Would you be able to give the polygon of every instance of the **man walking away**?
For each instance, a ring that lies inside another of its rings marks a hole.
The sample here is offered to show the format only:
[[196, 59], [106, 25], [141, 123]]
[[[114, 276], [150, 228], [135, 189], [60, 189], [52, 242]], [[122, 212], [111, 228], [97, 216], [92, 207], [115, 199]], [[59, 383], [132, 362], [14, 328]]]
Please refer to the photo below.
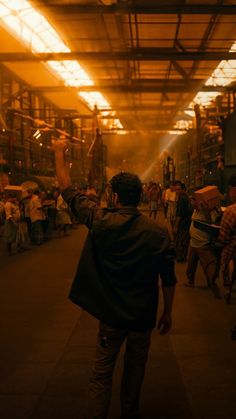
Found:
[[152, 331], [156, 324], [158, 296], [158, 276], [161, 276], [164, 301], [164, 309], [158, 323], [161, 335], [167, 333], [171, 328], [171, 315], [176, 279], [174, 271], [174, 261], [175, 255], [167, 229], [162, 227], [139, 212], [137, 208], [140, 200], [142, 189], [141, 181], [136, 175], [128, 173], [120, 173], [111, 179], [113, 209], [100, 208], [86, 196], [73, 189], [64, 155], [67, 145], [65, 141], [54, 141], [55, 161], [58, 180], [64, 198], [79, 221], [87, 226], [89, 230], [70, 294], [70, 299], [96, 317], [99, 321], [99, 329], [95, 363], [89, 387], [89, 419], [107, 419], [110, 402], [114, 367], [122, 344], [126, 343], [123, 374], [121, 386], [121, 419], [139, 419], [139, 402]]

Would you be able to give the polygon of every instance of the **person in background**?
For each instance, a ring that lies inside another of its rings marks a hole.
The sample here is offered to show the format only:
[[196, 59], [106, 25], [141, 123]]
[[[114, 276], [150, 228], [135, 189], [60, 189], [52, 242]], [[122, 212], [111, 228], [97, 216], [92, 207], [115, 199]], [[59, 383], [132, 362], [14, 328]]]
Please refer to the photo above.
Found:
[[107, 183], [105, 187], [104, 196], [105, 201], [106, 205], [107, 208], [111, 208], [112, 206], [112, 191], [110, 183]]
[[47, 219], [45, 227], [46, 235], [46, 239], [48, 240], [53, 239], [56, 228], [56, 220], [57, 214], [56, 205], [56, 201], [54, 198], [54, 191], [48, 191], [47, 194], [46, 200], [44, 200], [43, 205], [43, 209]]
[[100, 201], [99, 198], [98, 194], [96, 190], [93, 186], [88, 186], [87, 191], [86, 189], [86, 194], [89, 198], [89, 199], [97, 204], [99, 204]]
[[64, 199], [80, 222], [86, 225], [90, 232], [87, 237], [70, 294], [71, 300], [85, 309], [99, 320], [99, 328], [95, 363], [89, 386], [89, 419], [107, 419], [110, 402], [114, 367], [122, 344], [126, 342], [123, 376], [121, 386], [121, 402], [122, 418], [138, 418], [140, 396], [150, 344], [152, 330], [156, 325], [156, 318], [158, 298], [158, 277], [160, 273], [164, 302], [164, 307], [158, 326], [162, 334], [167, 333], [171, 328], [171, 315], [176, 279], [174, 271], [174, 263], [175, 253], [167, 230], [143, 215], [137, 208], [142, 192], [142, 183], [136, 175], [123, 172], [116, 175], [111, 180], [113, 208], [109, 210], [100, 207], [86, 195], [82, 195], [73, 189], [68, 168], [64, 156], [67, 146], [66, 141], [56, 141], [52, 144], [54, 148], [57, 177]]
[[28, 237], [30, 240], [31, 236], [31, 227], [30, 210], [30, 200], [32, 195], [31, 190], [26, 190], [27, 194], [22, 200], [22, 206], [23, 210], [24, 218], [25, 221], [27, 226]]
[[159, 187], [156, 183], [153, 183], [152, 186], [149, 191], [150, 212], [149, 215], [150, 219], [153, 215], [154, 220], [156, 220], [158, 207], [158, 204], [161, 198], [161, 191]]
[[167, 218], [168, 204], [166, 198], [166, 193], [169, 189], [169, 185], [168, 185], [163, 189], [162, 196], [162, 203], [164, 211], [165, 222], [166, 220], [167, 222]]
[[177, 257], [177, 262], [186, 262], [190, 238], [189, 230], [191, 223], [191, 217], [193, 213], [193, 208], [189, 198], [186, 192], [186, 188], [184, 183], [177, 183], [175, 188], [177, 200], [176, 205], [176, 217], [173, 229], [174, 240]]
[[30, 208], [31, 230], [31, 240], [32, 244], [37, 245], [41, 245], [43, 242], [44, 237], [43, 228], [43, 222], [46, 218], [43, 210], [43, 206], [40, 197], [40, 192], [38, 191], [33, 192], [33, 190], [29, 189], [28, 192], [30, 196]]
[[65, 202], [60, 192], [59, 194], [56, 201], [57, 215], [57, 221], [58, 231], [59, 235], [63, 234], [64, 237], [69, 235], [69, 229], [72, 224], [70, 216], [68, 204]]
[[173, 230], [174, 222], [175, 224], [176, 212], [176, 198], [175, 183], [171, 181], [170, 186], [165, 192], [165, 205], [167, 205], [167, 220], [169, 224], [171, 231]]
[[8, 254], [11, 256], [14, 244], [16, 246], [19, 253], [24, 250], [24, 236], [23, 231], [20, 224], [21, 215], [20, 211], [19, 204], [15, 195], [9, 194], [7, 198], [4, 206], [5, 210], [6, 221], [4, 227], [4, 237], [7, 248]]
[[218, 208], [210, 209], [207, 205], [207, 203], [199, 205], [193, 194], [191, 201], [194, 209], [190, 229], [190, 243], [188, 257], [186, 274], [189, 281], [185, 285], [189, 287], [194, 287], [195, 281], [195, 276], [198, 264], [200, 262], [206, 277], [208, 286], [212, 291], [216, 298], [220, 298], [220, 291], [217, 282], [219, 276], [220, 262], [217, 254], [211, 244], [211, 237], [209, 233], [200, 229], [195, 227], [194, 221], [201, 221], [209, 223], [214, 223], [219, 216], [219, 212]]
[[144, 204], [148, 204], [148, 199], [149, 201], [148, 194], [148, 186], [145, 182], [142, 187], [142, 191], [141, 202]]
[[[220, 227], [219, 238], [220, 242], [223, 244], [223, 248], [221, 256], [221, 270], [223, 273], [225, 291], [225, 295], [226, 301], [229, 297], [230, 293], [230, 289], [232, 282], [236, 281], [236, 174], [233, 174], [230, 178], [228, 182], [229, 190], [229, 197], [232, 204], [227, 207], [226, 208], [223, 214]], [[232, 260], [233, 264], [233, 270], [231, 278], [229, 272], [229, 265]]]
[[39, 198], [41, 203], [43, 215], [43, 220], [42, 218], [41, 223], [43, 231], [43, 240], [47, 240], [48, 236], [48, 206], [49, 206], [47, 198], [47, 193], [44, 191], [40, 191], [39, 194]]

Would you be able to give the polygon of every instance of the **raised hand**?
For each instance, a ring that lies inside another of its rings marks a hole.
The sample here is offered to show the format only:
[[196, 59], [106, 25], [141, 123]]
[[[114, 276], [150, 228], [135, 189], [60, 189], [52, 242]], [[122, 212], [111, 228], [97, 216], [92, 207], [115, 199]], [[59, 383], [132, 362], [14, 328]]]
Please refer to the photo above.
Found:
[[52, 149], [55, 153], [57, 152], [61, 152], [65, 153], [68, 149], [68, 140], [64, 138], [62, 139], [56, 139], [54, 136], [52, 139]]

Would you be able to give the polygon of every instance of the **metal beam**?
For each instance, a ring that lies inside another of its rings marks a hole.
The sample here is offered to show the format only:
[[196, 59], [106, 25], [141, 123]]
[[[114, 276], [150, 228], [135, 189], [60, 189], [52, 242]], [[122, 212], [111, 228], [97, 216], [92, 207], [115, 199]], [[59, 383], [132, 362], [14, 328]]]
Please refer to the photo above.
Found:
[[180, 79], [170, 79], [168, 80], [164, 78], [159, 79], [151, 78], [149, 79], [131, 79], [126, 82], [125, 79], [122, 83], [118, 80], [111, 79], [101, 80], [96, 80], [96, 85], [71, 86], [60, 85], [54, 86], [29, 86], [27, 90], [42, 92], [57, 92], [68, 91], [68, 89], [79, 91], [95, 91], [100, 90], [109, 91], [121, 89], [126, 88], [136, 89], [140, 88], [143, 89], [158, 88], [158, 87], [162, 89], [163, 85], [179, 89], [185, 88], [194, 89], [198, 89], [202, 87], [207, 79], [190, 79], [186, 80]]
[[133, 133], [150, 132], [166, 132], [173, 131], [186, 132], [186, 130], [184, 130], [176, 128], [173, 127], [173, 121], [168, 124], [158, 124], [150, 126], [150, 127], [143, 125], [142, 128], [138, 129], [131, 128], [117, 129], [116, 128], [106, 129], [102, 130], [102, 134], [111, 134], [121, 132]]
[[173, 50], [167, 50], [159, 48], [135, 48], [125, 51], [111, 52], [107, 51], [93, 52], [81, 52], [37, 53], [20, 53], [16, 52], [0, 53], [0, 62], [16, 62], [18, 61], [23, 62], [36, 61], [34, 62], [47, 61], [77, 60], [80, 61], [108, 61], [121, 60], [125, 61], [129, 60], [144, 61], [170, 61], [174, 60], [179, 61], [211, 61], [232, 60], [236, 60], [236, 52], [223, 51], [185, 52]]
[[187, 72], [175, 61], [173, 59], [172, 64], [174, 68], [183, 78], [183, 79], [187, 81], [189, 79], [188, 76]]
[[89, 86], [74, 87], [60, 86], [40, 86], [30, 87], [29, 90], [35, 92], [46, 93], [59, 93], [71, 90], [77, 92], [92, 92], [99, 91], [103, 93], [107, 92], [110, 93], [137, 93], [141, 92], [146, 93], [188, 93], [197, 91], [201, 91], [210, 92], [215, 91], [224, 92], [228, 90], [227, 86], [200, 86], [198, 83], [174, 84], [168, 82], [164, 85], [144, 85], [140, 84], [134, 85], [125, 85], [127, 84], [116, 86], [117, 85]]
[[45, 1], [34, 0], [34, 3], [38, 9], [45, 9], [53, 13], [66, 15], [87, 14], [147, 14], [154, 15], [171, 14], [169, 15], [178, 14], [201, 15], [236, 15], [236, 6], [232, 5], [158, 5], [153, 2], [153, 4], [141, 5], [135, 5], [135, 6], [119, 3], [119, 4], [107, 6], [99, 5], [66, 4], [62, 5], [61, 3], [45, 4]]
[[[109, 111], [116, 111], [120, 113], [124, 113], [134, 111], [132, 112], [147, 111], [157, 111], [170, 112], [177, 109], [175, 105], [166, 105], [162, 106], [158, 105], [145, 105], [139, 104], [141, 105], [133, 105], [113, 106], [115, 107], [109, 109]], [[103, 109], [102, 111], [99, 112], [103, 112]], [[106, 112], [105, 109], [104, 112]]]
[[[142, 111], [159, 111], [168, 112], [172, 111], [176, 109], [176, 105], [163, 105], [165, 106], [157, 105], [145, 105], [139, 104], [141, 105], [132, 105], [116, 106], [112, 107], [112, 106], [107, 109], [100, 109], [99, 111], [101, 115], [105, 112], [110, 112], [114, 111], [122, 113], [131, 112], [131, 111], [135, 112]], [[79, 113], [76, 109], [54, 109], [54, 111], [58, 113], [50, 116], [51, 118], [72, 119], [83, 117], [87, 117], [93, 116], [93, 113], [89, 114], [83, 114]], [[45, 108], [24, 108], [24, 112], [45, 110]], [[104, 117], [107, 118], [107, 116]]]

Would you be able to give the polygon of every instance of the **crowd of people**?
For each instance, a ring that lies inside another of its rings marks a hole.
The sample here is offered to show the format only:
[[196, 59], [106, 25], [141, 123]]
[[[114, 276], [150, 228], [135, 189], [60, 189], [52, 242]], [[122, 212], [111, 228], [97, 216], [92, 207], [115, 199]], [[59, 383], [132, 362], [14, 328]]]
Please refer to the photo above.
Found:
[[[176, 256], [176, 261], [180, 263], [186, 263], [186, 280], [185, 285], [192, 288], [195, 287], [197, 266], [200, 263], [206, 278], [207, 285], [212, 291], [216, 298], [221, 298], [220, 288], [223, 284], [223, 293], [226, 301], [229, 301], [232, 289], [232, 285], [236, 276], [236, 175], [232, 175], [229, 181], [229, 190], [227, 196], [221, 196], [222, 199], [227, 200], [229, 205], [225, 208], [221, 206], [219, 198], [219, 204], [212, 207], [206, 202], [199, 203], [196, 199], [195, 194], [196, 190], [201, 190], [203, 186], [187, 191], [185, 184], [178, 180], [171, 182], [166, 188], [162, 190], [159, 184], [150, 182], [149, 185], [145, 185], [143, 194], [144, 200], [149, 206], [149, 216], [158, 219], [157, 211], [160, 209], [164, 212], [164, 217], [175, 246]], [[197, 221], [208, 226], [214, 225], [213, 229], [205, 228], [201, 228], [195, 222]]]
[[[171, 316], [176, 281], [174, 265], [175, 253], [179, 263], [187, 262], [188, 279], [186, 284], [193, 287], [198, 260], [201, 263], [209, 285], [215, 296], [219, 297], [217, 282], [219, 268], [217, 264], [216, 248], [213, 244], [211, 234], [196, 227], [195, 220], [204, 221], [211, 226], [212, 221], [220, 223], [221, 250], [222, 256], [227, 248], [224, 259], [230, 260], [234, 252], [233, 244], [236, 239], [236, 209], [236, 205], [230, 205], [223, 216], [220, 205], [212, 208], [207, 202], [200, 205], [194, 194], [187, 193], [185, 185], [177, 180], [162, 192], [159, 184], [142, 185], [139, 178], [134, 174], [122, 172], [113, 177], [106, 189], [106, 200], [111, 202], [110, 208], [102, 208], [90, 199], [74, 190], [65, 160], [66, 141], [54, 142], [56, 170], [63, 197], [79, 220], [87, 227], [87, 236], [69, 296], [73, 302], [83, 308], [99, 320], [99, 326], [94, 364], [89, 382], [88, 401], [88, 418], [107, 418], [111, 397], [113, 372], [122, 343], [126, 343], [124, 358], [124, 364], [120, 390], [121, 418], [138, 418], [140, 396], [150, 344], [151, 332], [156, 325], [157, 305], [159, 290], [156, 279], [160, 276], [164, 303], [163, 312], [157, 324], [163, 334], [171, 330], [172, 321]], [[159, 217], [158, 210], [164, 208], [164, 216], [161, 223], [156, 223]], [[149, 217], [143, 217], [144, 208], [149, 211]], [[142, 205], [137, 209], [141, 197], [141, 204], [146, 203], [146, 208]], [[230, 223], [232, 227], [231, 234], [227, 229]], [[231, 185], [236, 191], [236, 175], [235, 184]]]
[[160, 276], [163, 299], [163, 309], [158, 321], [159, 334], [165, 334], [171, 330], [172, 320], [171, 316], [176, 282], [174, 267], [175, 252], [167, 228], [146, 217], [138, 207], [142, 193], [142, 184], [137, 175], [125, 172], [119, 173], [112, 178], [106, 189], [105, 199], [110, 200], [111, 204], [110, 208], [100, 206], [89, 197], [81, 194], [74, 189], [65, 158], [67, 140], [55, 141], [53, 143], [57, 177], [63, 197], [70, 207], [75, 217], [82, 223], [87, 234], [69, 295], [70, 300], [94, 316], [99, 322], [95, 359], [89, 382], [87, 405], [88, 409], [86, 417], [90, 419], [106, 419], [108, 415], [112, 391], [112, 377], [121, 346], [125, 344], [124, 363], [120, 389], [121, 417], [125, 419], [136, 419], [140, 418], [139, 411], [140, 397], [151, 340], [152, 331], [156, 327], [159, 289], [158, 277]]
[[[233, 230], [229, 233], [226, 227], [225, 218], [220, 207], [208, 208], [202, 205], [197, 204], [193, 190], [187, 192], [185, 184], [176, 179], [163, 189], [159, 183], [151, 182], [142, 185], [141, 202], [148, 211], [149, 217], [158, 221], [159, 215], [163, 211], [164, 218], [175, 246], [176, 256], [176, 261], [180, 263], [187, 263], [185, 286], [194, 287], [197, 268], [200, 262], [206, 278], [207, 284], [217, 298], [220, 298], [219, 281], [220, 272], [223, 272], [225, 291], [225, 296], [229, 295], [232, 284], [229, 272], [230, 261], [235, 259], [234, 249], [236, 245]], [[29, 249], [35, 245], [40, 245], [45, 241], [54, 237], [63, 237], [68, 235], [75, 221], [68, 205], [57, 188], [49, 193], [43, 191], [28, 189], [20, 201], [17, 194], [13, 192], [2, 193], [0, 197], [0, 237], [4, 242], [9, 255], [15, 252], [22, 252]], [[100, 197], [94, 187], [78, 188], [79, 192], [87, 196], [95, 203], [103, 207], [112, 207], [112, 191], [110, 183], [107, 183]], [[211, 223], [223, 223], [218, 242], [208, 232], [201, 230], [195, 226], [195, 221], [201, 221]], [[236, 187], [236, 176], [232, 176], [230, 181], [234, 186], [230, 185], [230, 198], [232, 202], [236, 202], [234, 191]], [[234, 212], [231, 211], [229, 225], [234, 223]], [[225, 216], [229, 213], [227, 208]]]
[[[69, 172], [64, 157], [67, 144], [64, 140], [54, 143], [56, 169], [60, 190], [55, 190], [52, 197], [44, 193], [28, 189], [25, 197], [19, 202], [15, 195], [9, 194], [0, 200], [0, 217], [3, 234], [8, 253], [12, 254], [14, 245], [18, 252], [26, 250], [24, 232], [21, 227], [24, 220], [30, 245], [41, 245], [45, 239], [52, 237], [55, 232], [60, 236], [66, 236], [73, 222], [84, 224], [87, 228], [88, 232], [69, 296], [73, 302], [83, 308], [99, 320], [99, 326], [94, 367], [90, 377], [88, 398], [89, 418], [107, 418], [110, 403], [113, 372], [121, 345], [126, 342], [123, 373], [121, 385], [121, 402], [122, 418], [138, 418], [140, 396], [151, 339], [151, 334], [157, 323], [161, 334], [169, 332], [172, 326], [172, 319], [171, 315], [176, 283], [175, 268], [175, 259], [180, 263], [186, 263], [186, 286], [194, 287], [197, 267], [200, 262], [206, 277], [207, 284], [217, 298], [221, 298], [218, 283], [220, 269], [225, 277], [229, 278], [229, 264], [236, 261], [236, 175], [231, 177], [229, 183], [229, 196], [232, 203], [223, 212], [220, 206], [211, 207], [206, 203], [199, 204], [193, 191], [189, 192], [181, 181], [175, 181], [163, 190], [159, 184], [152, 182], [144, 186], [136, 175], [122, 172], [113, 177], [100, 197], [93, 187], [82, 190], [72, 185]], [[197, 228], [196, 221], [219, 225], [217, 240], [209, 231]], [[157, 322], [159, 283], [163, 294], [163, 311]], [[143, 216], [142, 205], [138, 208], [139, 203], [146, 205], [149, 217]], [[159, 216], [159, 211], [163, 211], [162, 223], [157, 223]], [[225, 281], [225, 286], [229, 286], [229, 282]], [[162, 282], [157, 282], [159, 276]]]
[[1, 194], [0, 199], [0, 235], [5, 244], [7, 252], [10, 256], [14, 253], [20, 253], [30, 249], [33, 246], [40, 246], [45, 241], [51, 238], [67, 236], [72, 225], [73, 218], [67, 204], [63, 199], [59, 189], [56, 189], [52, 192], [48, 194], [44, 191], [28, 189], [21, 196], [13, 190]]

